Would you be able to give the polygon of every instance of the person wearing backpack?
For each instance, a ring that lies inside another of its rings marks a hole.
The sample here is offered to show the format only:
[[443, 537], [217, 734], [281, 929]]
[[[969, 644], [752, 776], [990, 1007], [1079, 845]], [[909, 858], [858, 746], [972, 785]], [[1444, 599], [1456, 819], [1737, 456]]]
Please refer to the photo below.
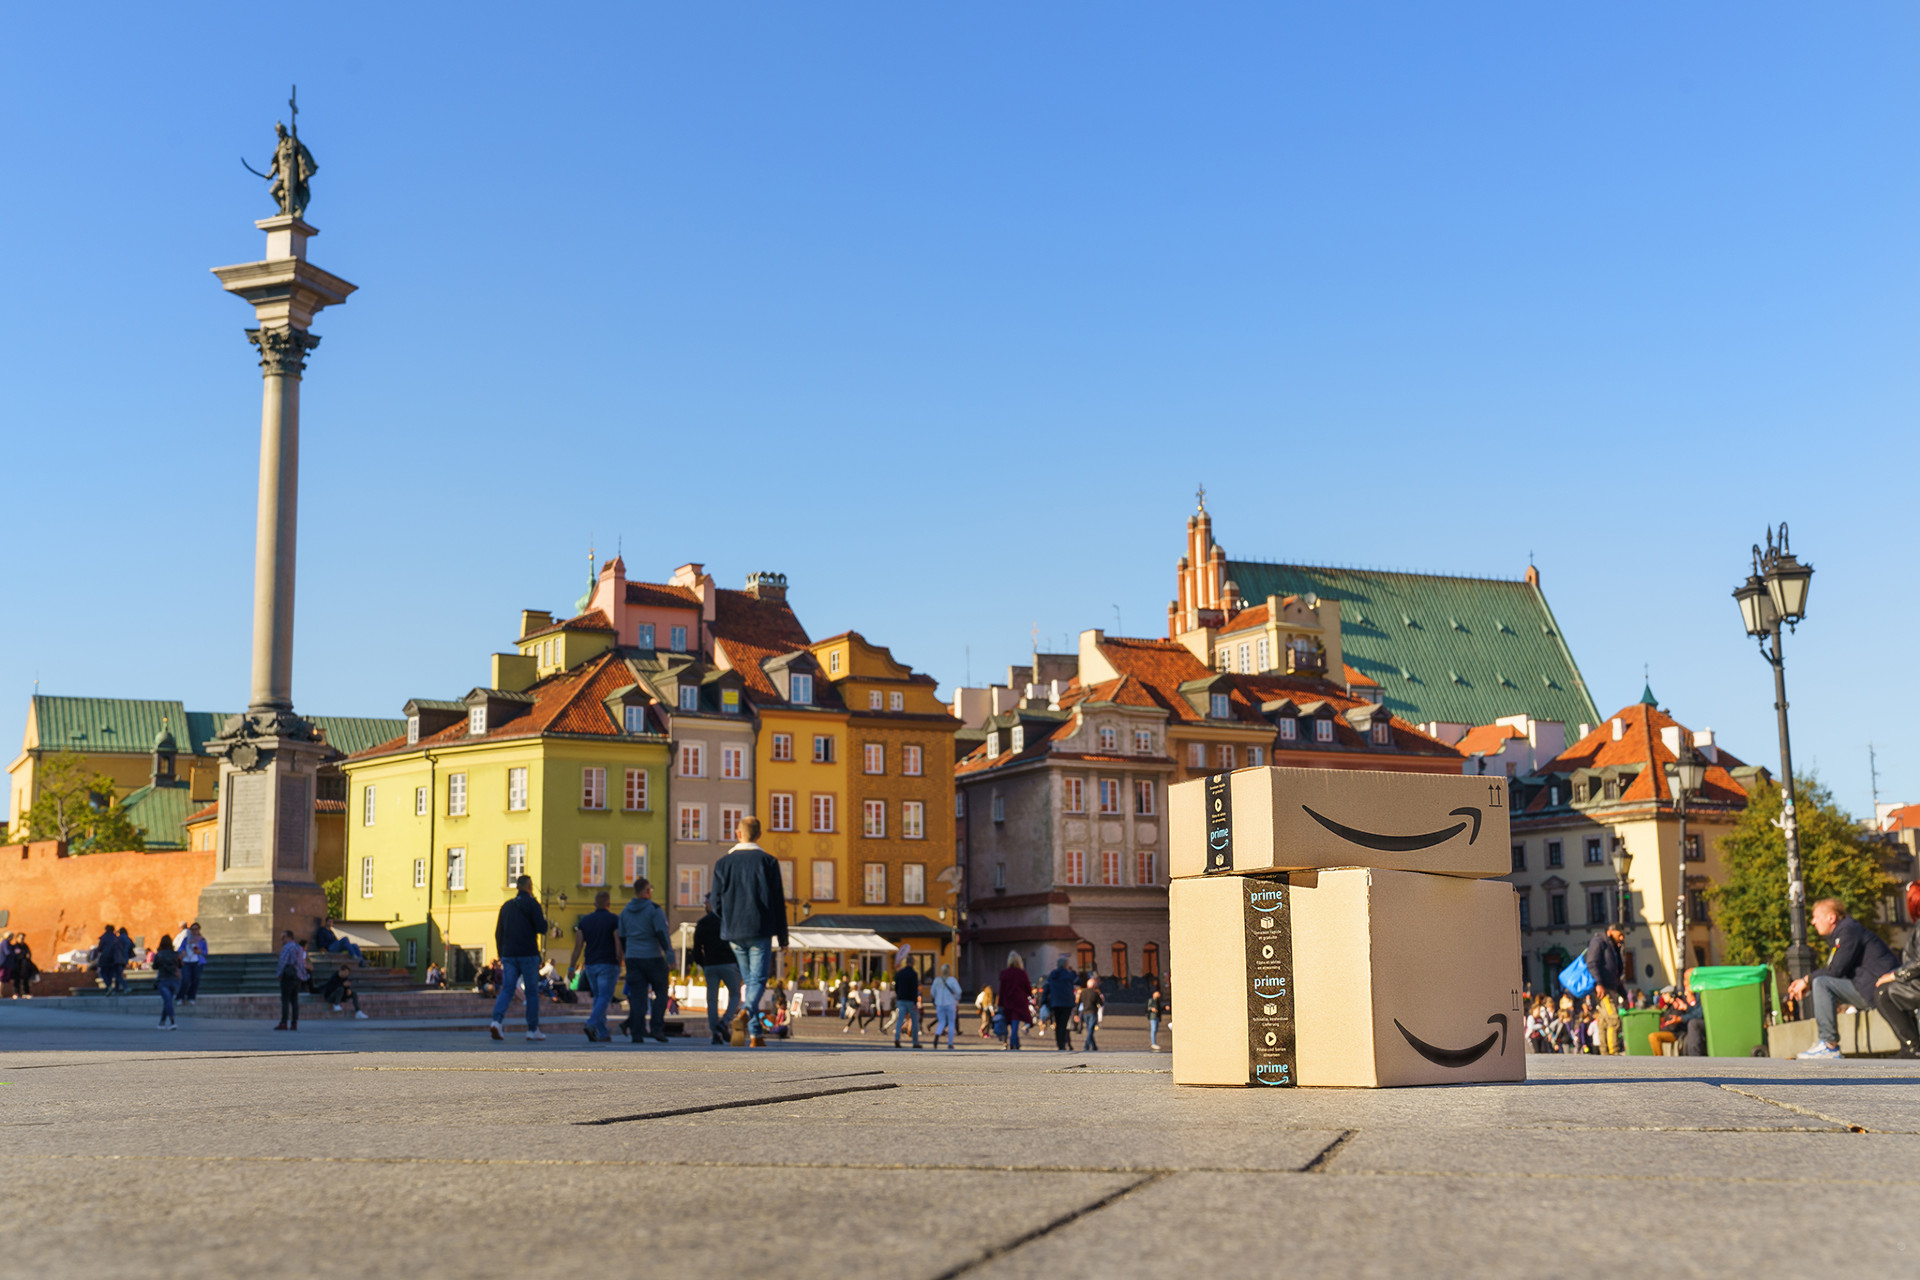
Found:
[[1044, 1003], [1047, 1007], [1054, 1027], [1057, 1051], [1070, 1050], [1071, 1018], [1077, 1001], [1075, 976], [1069, 967], [1069, 959], [1063, 955], [1058, 957], [1055, 968], [1047, 974], [1043, 986]]

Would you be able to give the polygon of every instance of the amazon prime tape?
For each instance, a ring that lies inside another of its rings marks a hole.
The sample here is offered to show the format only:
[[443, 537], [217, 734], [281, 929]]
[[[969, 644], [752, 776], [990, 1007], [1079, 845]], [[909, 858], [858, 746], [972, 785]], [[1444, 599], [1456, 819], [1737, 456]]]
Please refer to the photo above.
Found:
[[1501, 877], [1511, 870], [1506, 784], [1500, 777], [1261, 767], [1197, 778], [1169, 788], [1169, 872], [1173, 878], [1214, 874], [1265, 874], [1324, 868], [1360, 866], [1477, 878]]
[[1358, 868], [1269, 876], [1188, 877], [1170, 886], [1173, 1071], [1174, 1082], [1187, 1085], [1372, 1087], [1524, 1080], [1525, 1037], [1519, 990], [1520, 943], [1516, 896], [1506, 882]]

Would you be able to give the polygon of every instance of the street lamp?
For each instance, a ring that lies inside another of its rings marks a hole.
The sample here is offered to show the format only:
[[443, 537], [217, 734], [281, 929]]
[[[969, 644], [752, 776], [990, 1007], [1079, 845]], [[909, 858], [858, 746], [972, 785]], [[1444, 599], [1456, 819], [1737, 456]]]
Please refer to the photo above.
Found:
[[1790, 980], [1807, 976], [1813, 969], [1813, 952], [1806, 939], [1806, 901], [1798, 841], [1795, 782], [1791, 766], [1789, 727], [1782, 653], [1782, 626], [1793, 630], [1804, 616], [1812, 568], [1799, 562], [1789, 549], [1787, 524], [1783, 521], [1776, 530], [1768, 528], [1766, 550], [1753, 546], [1753, 570], [1746, 582], [1734, 591], [1747, 634], [1758, 639], [1761, 654], [1774, 670], [1784, 807], [1779, 822], [1785, 836], [1791, 942], [1785, 957]]
[[1618, 920], [1623, 932], [1630, 925], [1630, 896], [1628, 876], [1632, 855], [1623, 844], [1614, 850], [1611, 860], [1617, 877], [1618, 911]]
[[1667, 764], [1665, 770], [1678, 822], [1678, 848], [1679, 862], [1674, 919], [1676, 935], [1676, 958], [1675, 981], [1677, 985], [1689, 963], [1688, 948], [1689, 908], [1686, 881], [1688, 797], [1702, 790], [1709, 763], [1693, 745], [1690, 731], [1682, 729], [1680, 733], [1680, 748], [1676, 760]]

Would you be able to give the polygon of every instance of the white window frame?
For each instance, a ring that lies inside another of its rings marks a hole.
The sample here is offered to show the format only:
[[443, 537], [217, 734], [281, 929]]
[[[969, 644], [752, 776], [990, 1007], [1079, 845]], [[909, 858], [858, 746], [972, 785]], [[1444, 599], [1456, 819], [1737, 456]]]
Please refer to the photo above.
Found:
[[783, 889], [783, 896], [789, 901], [795, 900], [795, 888], [796, 865], [794, 859], [777, 859], [779, 866]]
[[623, 721], [625, 732], [629, 734], [640, 734], [646, 732], [646, 709], [644, 705], [636, 704], [629, 704], [623, 708]]
[[770, 757], [774, 762], [790, 762], [794, 759], [793, 752], [793, 735], [789, 733], [773, 733], [771, 742]]
[[624, 777], [624, 796], [625, 812], [645, 812], [650, 810], [650, 771], [643, 768], [627, 768]]
[[1064, 882], [1069, 885], [1086, 885], [1086, 854], [1084, 850], [1070, 849], [1064, 852]]
[[720, 706], [722, 714], [729, 715], [739, 715], [741, 710], [741, 698], [739, 690], [732, 688], [722, 688], [720, 692]]
[[1216, 753], [1219, 771], [1230, 771], [1237, 767], [1236, 763], [1237, 755], [1233, 744], [1218, 744]]
[[413, 888], [422, 889], [426, 887], [426, 858], [415, 858], [413, 862]]
[[1392, 744], [1390, 723], [1384, 720], [1377, 720], [1371, 726], [1371, 739], [1373, 744], [1379, 746], [1387, 746]]
[[1156, 812], [1156, 789], [1152, 779], [1135, 779], [1134, 791], [1135, 813], [1140, 816], [1153, 816]]
[[651, 650], [655, 648], [655, 624], [643, 622], [637, 625], [636, 632], [636, 647], [643, 649]]
[[629, 888], [635, 885], [639, 878], [648, 878], [649, 848], [646, 843], [628, 843], [623, 846], [622, 885]]
[[1270, 639], [1262, 635], [1256, 642], [1256, 671], [1263, 673], [1272, 669]]
[[418, 959], [419, 939], [409, 937], [406, 941], [405, 950], [405, 966], [410, 969], [418, 966]]
[[864, 772], [869, 775], [883, 775], [885, 771], [884, 761], [885, 755], [884, 745], [876, 742], [868, 742], [863, 745], [863, 756]]
[[1084, 779], [1079, 777], [1067, 777], [1063, 780], [1063, 810], [1068, 813], [1086, 813], [1084, 791]]
[[360, 897], [365, 898], [370, 898], [374, 896], [374, 874], [373, 859], [370, 855], [361, 859], [361, 874]]
[[1265, 764], [1265, 748], [1257, 745], [1248, 747], [1248, 767], [1258, 767]]
[[885, 862], [865, 862], [863, 866], [863, 905], [887, 905], [886, 891], [887, 887], [886, 866]]
[[790, 674], [789, 681], [791, 693], [790, 701], [797, 705], [811, 705], [813, 701], [813, 681], [810, 673], [795, 672]]
[[1252, 665], [1253, 653], [1253, 646], [1251, 642], [1241, 642], [1238, 647], [1238, 654], [1239, 670], [1243, 673], [1251, 673], [1255, 670]]
[[883, 704], [883, 695], [881, 690], [870, 690], [868, 709], [871, 711], [878, 711], [882, 710]]
[[722, 806], [719, 810], [720, 817], [715, 830], [715, 840], [726, 844], [736, 839], [736, 833], [739, 823], [749, 812], [746, 807], [737, 806]]
[[583, 766], [582, 775], [581, 808], [592, 811], [604, 811], [606, 807], [606, 771], [605, 767]]
[[926, 866], [920, 863], [907, 863], [902, 865], [901, 894], [901, 905], [924, 905], [926, 900], [925, 890]]
[[1017, 723], [1011, 727], [1010, 736], [1010, 750], [1016, 753], [1024, 751], [1025, 743], [1024, 724]]
[[863, 837], [868, 838], [886, 838], [886, 805], [884, 800], [864, 800], [863, 805]]
[[422, 786], [415, 788], [415, 816], [427, 816], [429, 811], [429, 788]]
[[905, 744], [902, 748], [902, 775], [912, 777], [923, 776], [924, 762], [923, 748], [917, 744]]
[[449, 773], [448, 780], [448, 816], [465, 816], [467, 812], [467, 773]]
[[1118, 886], [1124, 884], [1124, 860], [1122, 851], [1117, 849], [1105, 849], [1101, 851], [1100, 872], [1100, 883], [1104, 886]]
[[743, 746], [733, 745], [723, 745], [720, 751], [721, 769], [721, 778], [727, 780], [745, 780], [747, 754]]
[[706, 882], [707, 867], [699, 865], [679, 867], [676, 878], [676, 906], [684, 908], [697, 909], [701, 907], [706, 893]]
[[419, 715], [407, 716], [407, 745], [417, 745], [420, 737], [420, 719]]
[[688, 630], [684, 625], [670, 626], [670, 650], [677, 653], [687, 652]]
[[837, 899], [836, 864], [832, 859], [816, 859], [812, 859], [810, 867], [811, 896], [814, 901], [833, 901]]
[[1122, 801], [1119, 780], [1114, 778], [1100, 778], [1098, 788], [1100, 807], [1099, 812], [1103, 815], [1117, 815], [1122, 813]]
[[828, 658], [828, 668], [830, 673], [837, 674], [841, 668], [841, 654], [839, 650], [829, 651]]
[[1331, 720], [1325, 717], [1316, 717], [1314, 721], [1315, 727], [1315, 742], [1320, 743], [1330, 743], [1334, 741], [1334, 729]]
[[1098, 731], [1098, 740], [1100, 749], [1104, 752], [1118, 752], [1118, 734], [1116, 729], [1109, 725], [1102, 725]]
[[682, 802], [677, 807], [677, 839], [684, 842], [704, 842], [707, 838], [705, 831], [705, 804]]
[[1153, 736], [1151, 731], [1146, 729], [1135, 729], [1134, 734], [1134, 754], [1139, 755], [1150, 755], [1154, 754]]
[[680, 685], [678, 692], [678, 710], [685, 712], [699, 712], [699, 686], [691, 684]]
[[371, 826], [375, 824], [376, 806], [376, 786], [369, 784], [363, 788], [363, 826]]
[[813, 738], [813, 747], [812, 762], [816, 764], [832, 764], [836, 762], [837, 753], [834, 734], [816, 734]]
[[508, 768], [508, 800], [507, 807], [509, 811], [516, 812], [526, 811], [528, 807], [528, 769], [522, 766]]
[[831, 834], [837, 829], [836, 796], [832, 793], [817, 793], [810, 793], [810, 831], [814, 833]]
[[925, 806], [923, 801], [903, 801], [901, 808], [901, 838], [906, 839], [925, 839]]
[[1205, 769], [1205, 747], [1203, 743], [1191, 742], [1188, 745], [1188, 768], [1193, 769]]
[[506, 885], [513, 888], [521, 874], [526, 874], [526, 845], [522, 842], [511, 842], [506, 845]]
[[584, 887], [604, 887], [606, 880], [606, 847], [604, 843], [592, 842], [583, 842], [580, 848], [580, 884]]
[[476, 737], [485, 735], [487, 731], [486, 705], [482, 704], [469, 709], [468, 735]]
[[904, 709], [904, 694], [900, 691], [890, 691], [888, 711], [901, 713]]
[[463, 892], [466, 888], [466, 846], [454, 846], [447, 849], [447, 883], [449, 892]]
[[1231, 704], [1230, 695], [1223, 693], [1210, 693], [1209, 712], [1212, 719], [1231, 719]]
[[679, 775], [684, 778], [705, 778], [704, 742], [682, 742], [678, 753]]
[[1279, 737], [1284, 741], [1296, 741], [1298, 737], [1298, 721], [1290, 716], [1279, 721]]
[[1158, 863], [1156, 851], [1146, 849], [1136, 850], [1136, 884], [1144, 886], [1158, 885]]
[[774, 792], [769, 794], [769, 829], [776, 832], [792, 832], [796, 830], [795, 823], [797, 800], [795, 793], [789, 792]]

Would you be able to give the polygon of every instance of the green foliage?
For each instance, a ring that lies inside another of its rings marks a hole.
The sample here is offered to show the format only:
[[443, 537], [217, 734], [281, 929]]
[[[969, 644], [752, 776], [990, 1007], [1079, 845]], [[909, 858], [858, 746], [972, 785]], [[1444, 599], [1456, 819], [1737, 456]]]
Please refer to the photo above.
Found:
[[337, 921], [345, 918], [345, 893], [346, 885], [344, 875], [324, 881], [321, 885], [325, 898], [327, 913]]
[[114, 783], [104, 774], [87, 772], [83, 758], [70, 752], [43, 757], [38, 772], [38, 796], [12, 838], [19, 840], [58, 840], [67, 843], [69, 852], [79, 854], [144, 849], [144, 832], [129, 820], [122, 805], [114, 794]]
[[[1782, 965], [1790, 937], [1784, 832], [1775, 824], [1781, 813], [1784, 792], [1776, 783], [1753, 790], [1746, 809], [1731, 833], [1719, 842], [1726, 864], [1725, 882], [1707, 890], [1716, 923], [1727, 939], [1727, 963]], [[1887, 885], [1874, 852], [1851, 816], [1837, 806], [1829, 790], [1812, 777], [1798, 780], [1798, 826], [1801, 861], [1808, 906], [1824, 897], [1840, 900], [1848, 914], [1871, 925]], [[1809, 915], [1808, 940], [1824, 960], [1822, 942], [1812, 928]]]

